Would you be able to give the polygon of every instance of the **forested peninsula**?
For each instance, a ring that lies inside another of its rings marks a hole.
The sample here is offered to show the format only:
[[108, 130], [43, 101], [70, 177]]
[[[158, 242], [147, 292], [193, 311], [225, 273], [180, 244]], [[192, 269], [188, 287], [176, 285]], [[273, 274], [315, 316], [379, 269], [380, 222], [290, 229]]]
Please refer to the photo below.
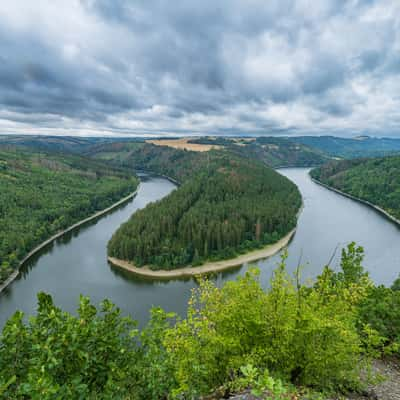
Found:
[[391, 157], [353, 160], [333, 161], [311, 171], [311, 177], [320, 182], [328, 186], [341, 191], [347, 194], [376, 206], [396, 219], [400, 220], [400, 156], [393, 156]]
[[4, 282], [19, 266], [21, 261], [37, 246], [57, 233], [97, 212], [106, 208], [135, 190], [139, 181], [131, 172], [118, 168], [110, 167], [98, 161], [71, 155], [51, 154], [5, 147], [0, 149], [0, 227], [0, 283]]
[[135, 213], [130, 220], [121, 226], [113, 236], [108, 245], [108, 253], [110, 257], [129, 261], [137, 267], [146, 266], [158, 270], [169, 270], [186, 266], [197, 266], [209, 261], [227, 259], [276, 242], [291, 231], [296, 225], [298, 212], [301, 206], [301, 196], [296, 186], [286, 178], [262, 163], [244, 158], [227, 151], [214, 150], [206, 153], [197, 153], [145, 144], [140, 151], [130, 149], [130, 156], [125, 158], [124, 165], [131, 163], [144, 168], [168, 175], [181, 182], [181, 186], [165, 198]]

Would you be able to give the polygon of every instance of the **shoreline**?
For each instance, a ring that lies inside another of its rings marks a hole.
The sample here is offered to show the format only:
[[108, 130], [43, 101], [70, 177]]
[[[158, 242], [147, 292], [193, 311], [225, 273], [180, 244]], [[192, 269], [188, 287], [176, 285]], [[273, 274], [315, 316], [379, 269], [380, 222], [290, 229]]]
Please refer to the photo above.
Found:
[[296, 231], [296, 227], [274, 244], [271, 244], [261, 249], [255, 250], [231, 259], [209, 262], [197, 267], [186, 267], [170, 270], [152, 270], [147, 266], [139, 268], [135, 266], [127, 261], [118, 259], [113, 257], [108, 256], [108, 261], [114, 266], [143, 277], [158, 279], [165, 279], [188, 278], [204, 274], [220, 272], [237, 267], [239, 267], [245, 263], [252, 262], [270, 257], [274, 255], [287, 246], [293, 237]]
[[337, 193], [343, 196], [368, 206], [372, 208], [376, 211], [383, 215], [386, 218], [397, 225], [400, 226], [400, 220], [395, 217], [380, 207], [366, 200], [357, 197], [342, 191], [326, 184], [310, 176], [310, 179], [315, 183], [327, 189]]
[[77, 228], [105, 214], [117, 207], [123, 204], [129, 200], [135, 197], [137, 193], [141, 183], [139, 183], [134, 192], [133, 192], [106, 208], [95, 213], [90, 216], [79, 221], [65, 229], [55, 234], [48, 239], [44, 241], [31, 250], [21, 261], [18, 266], [7, 278], [0, 286], [0, 294], [18, 277], [21, 267], [33, 256], [38, 252], [48, 245], [53, 242], [57, 239]]
[[159, 173], [150, 170], [142, 169], [136, 169], [135, 172], [137, 173], [141, 173], [156, 176], [161, 177], [166, 179], [177, 186], [181, 186], [181, 183], [175, 179], [169, 176]]

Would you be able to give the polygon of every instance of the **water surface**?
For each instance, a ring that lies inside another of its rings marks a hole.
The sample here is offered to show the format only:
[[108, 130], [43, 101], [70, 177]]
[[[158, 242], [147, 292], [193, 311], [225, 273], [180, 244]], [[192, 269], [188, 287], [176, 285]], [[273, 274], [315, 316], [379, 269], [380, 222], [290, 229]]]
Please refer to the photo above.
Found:
[[[143, 323], [147, 320], [150, 307], [159, 305], [169, 311], [184, 313], [191, 288], [196, 287], [193, 280], [183, 280], [154, 282], [134, 276], [110, 266], [106, 257], [106, 246], [113, 232], [138, 209], [165, 196], [176, 186], [164, 178], [144, 176], [136, 197], [128, 203], [98, 220], [64, 237], [38, 255], [23, 270], [21, 275], [0, 297], [0, 327], [18, 308], [29, 315], [36, 309], [36, 293], [41, 290], [52, 294], [56, 304], [71, 312], [75, 311], [80, 293], [88, 295], [95, 304], [108, 297], [127, 314]], [[339, 195], [312, 182], [309, 177], [307, 168], [292, 168], [279, 171], [296, 183], [303, 195], [304, 207], [299, 219], [297, 232], [289, 246], [288, 270], [293, 271], [300, 261], [304, 266], [303, 279], [311, 279], [318, 275], [338, 247], [331, 266], [338, 268], [341, 248], [353, 240], [365, 247], [365, 265], [376, 283], [391, 284], [400, 271], [400, 229], [369, 207]], [[267, 286], [273, 269], [279, 260], [279, 255], [255, 263], [261, 268], [262, 285]], [[250, 266], [244, 265], [236, 270], [219, 274], [217, 278], [218, 284], [244, 273]]]

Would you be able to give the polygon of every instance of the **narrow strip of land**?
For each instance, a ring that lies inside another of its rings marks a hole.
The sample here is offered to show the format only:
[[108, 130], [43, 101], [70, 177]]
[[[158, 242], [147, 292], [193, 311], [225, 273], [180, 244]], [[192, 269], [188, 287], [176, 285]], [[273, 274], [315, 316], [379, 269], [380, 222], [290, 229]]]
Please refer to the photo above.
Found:
[[149, 278], [160, 279], [170, 279], [191, 277], [215, 272], [219, 272], [239, 266], [245, 263], [251, 262], [270, 257], [275, 254], [288, 245], [297, 230], [294, 229], [277, 242], [258, 250], [252, 251], [234, 258], [230, 259], [212, 262], [209, 262], [197, 267], [186, 267], [170, 270], [153, 270], [146, 266], [139, 268], [127, 261], [112, 257], [107, 257], [111, 264], [138, 275]]
[[77, 222], [64, 230], [60, 231], [41, 243], [29, 252], [23, 259], [18, 266], [4, 282], [0, 286], [0, 293], [4, 290], [16, 279], [19, 274], [20, 268], [34, 255], [42, 249], [57, 239], [69, 232], [107, 213], [131, 199], [136, 196], [138, 190], [140, 186], [140, 182], [135, 191], [121, 199], [105, 209], [101, 210], [90, 216]]

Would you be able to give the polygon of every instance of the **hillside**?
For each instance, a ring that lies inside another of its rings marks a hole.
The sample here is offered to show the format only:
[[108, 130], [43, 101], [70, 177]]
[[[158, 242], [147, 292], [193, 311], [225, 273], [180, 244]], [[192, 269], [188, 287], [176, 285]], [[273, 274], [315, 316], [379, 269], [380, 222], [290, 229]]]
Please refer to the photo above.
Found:
[[380, 207], [396, 218], [400, 218], [400, 155], [391, 157], [331, 162], [311, 171], [311, 176], [323, 183], [356, 197], [374, 204]]
[[[119, 160], [124, 165], [131, 165], [166, 174], [182, 182], [181, 186], [170, 195], [138, 212], [113, 235], [108, 247], [109, 256], [131, 261], [137, 266], [148, 265], [155, 269], [170, 269], [188, 265], [198, 265], [208, 260], [231, 258], [236, 255], [277, 241], [296, 226], [296, 215], [301, 204], [301, 197], [295, 185], [281, 175], [257, 162], [240, 157], [226, 151], [213, 151], [206, 153], [198, 153], [153, 146], [147, 144], [139, 149], [131, 150]], [[108, 156], [103, 152], [102, 157]]]
[[292, 142], [289, 138], [273, 137], [256, 137], [252, 138], [246, 137], [229, 138], [225, 137], [203, 137], [189, 140], [190, 143], [194, 143], [208, 145], [218, 145], [228, 149], [242, 156], [258, 160], [274, 168], [283, 167], [307, 167], [320, 165], [329, 160], [331, 158], [319, 150], [303, 144]]
[[0, 149], [0, 282], [6, 279], [28, 252], [40, 243], [61, 230], [92, 214], [109, 206], [121, 198], [132, 192], [136, 188], [138, 181], [130, 172], [110, 167], [96, 161], [76, 156], [62, 156], [36, 152], [24, 152], [19, 149]]
[[212, 149], [224, 148], [243, 156], [259, 160], [272, 167], [285, 167], [289, 166], [306, 167], [319, 165], [331, 158], [320, 150], [298, 143], [293, 143], [287, 138], [262, 137], [256, 138], [227, 138], [217, 137], [185, 138], [150, 140], [129, 137], [125, 138], [94, 138], [59, 136], [0, 135], [0, 145], [20, 146], [26, 149], [45, 151], [74, 153], [84, 155], [96, 153], [106, 148], [117, 148], [121, 146], [125, 148], [146, 143], [151, 143], [161, 146], [169, 146], [173, 148], [200, 151], [206, 151]]
[[382, 138], [377, 138], [366, 136], [361, 136], [354, 138], [342, 138], [331, 136], [305, 136], [301, 137], [291, 137], [289, 140], [295, 143], [301, 144], [322, 152], [328, 156], [348, 159], [362, 157], [376, 157], [394, 154], [400, 152], [400, 139]]
[[147, 143], [129, 143], [117, 142], [111, 144], [96, 146], [92, 148], [89, 154], [92, 158], [110, 163], [115, 166], [137, 170], [145, 170], [162, 175], [166, 175], [180, 182], [184, 181], [195, 173], [199, 169], [206, 167], [209, 159], [209, 153], [202, 153], [183, 150], [179, 150], [166, 146], [158, 146]]
[[134, 142], [143, 139], [131, 138], [116, 138], [94, 137], [64, 136], [23, 135], [0, 135], [0, 146], [4, 147], [7, 146], [15, 147], [16, 146], [25, 148], [27, 150], [35, 150], [53, 152], [65, 152], [70, 153], [83, 154], [91, 149], [93, 146], [110, 143], [117, 141], [123, 142], [126, 141]]

